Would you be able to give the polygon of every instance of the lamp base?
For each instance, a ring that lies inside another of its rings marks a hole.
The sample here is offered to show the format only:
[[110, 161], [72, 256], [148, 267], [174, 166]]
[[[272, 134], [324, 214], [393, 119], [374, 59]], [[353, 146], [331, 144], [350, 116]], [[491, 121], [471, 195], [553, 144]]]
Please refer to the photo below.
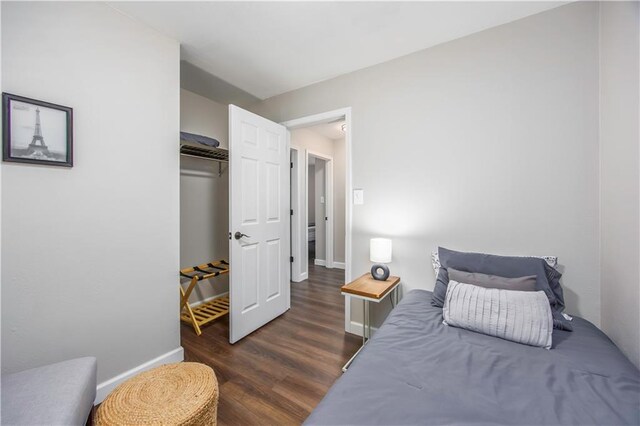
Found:
[[[389, 278], [390, 274], [389, 268], [386, 265], [382, 264], [374, 264], [371, 269], [371, 273], [372, 277], [376, 280], [385, 281]], [[379, 271], [382, 270], [382, 272]]]

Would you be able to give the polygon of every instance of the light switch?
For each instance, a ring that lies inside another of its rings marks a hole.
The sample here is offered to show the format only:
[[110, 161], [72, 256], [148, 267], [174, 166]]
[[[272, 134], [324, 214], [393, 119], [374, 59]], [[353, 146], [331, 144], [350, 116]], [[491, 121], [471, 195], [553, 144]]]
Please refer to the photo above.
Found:
[[354, 205], [363, 205], [364, 203], [364, 190], [362, 189], [354, 189], [353, 192], [353, 201]]
[[326, 197], [322, 196], [320, 198], [320, 203], [323, 204], [325, 203], [325, 198]]

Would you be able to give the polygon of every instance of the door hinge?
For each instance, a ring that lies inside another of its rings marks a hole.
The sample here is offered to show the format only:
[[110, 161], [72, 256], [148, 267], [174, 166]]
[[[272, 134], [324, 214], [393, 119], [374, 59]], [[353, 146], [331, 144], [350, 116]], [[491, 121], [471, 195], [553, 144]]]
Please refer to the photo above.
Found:
[[325, 217], [325, 221], [329, 220], [328, 219], [328, 217]]
[[293, 263], [294, 261], [294, 257], [292, 256], [290, 256], [290, 262]]
[[293, 169], [293, 162], [290, 163], [290, 168]]
[[293, 216], [294, 212], [292, 208], [290, 211], [290, 215]]

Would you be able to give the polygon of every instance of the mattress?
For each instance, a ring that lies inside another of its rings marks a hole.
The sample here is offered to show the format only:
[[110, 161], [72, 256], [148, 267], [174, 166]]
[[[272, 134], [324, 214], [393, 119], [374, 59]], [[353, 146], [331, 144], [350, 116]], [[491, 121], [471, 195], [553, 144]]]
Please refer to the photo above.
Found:
[[431, 291], [413, 290], [406, 295], [345, 373], [334, 385], [306, 421], [306, 425], [440, 425], [444, 424], [539, 425], [545, 424], [608, 425], [640, 423], [640, 372], [601, 331], [588, 321], [577, 317], [572, 321], [574, 332], [554, 330], [552, 350], [528, 346], [442, 324], [442, 309], [431, 306]]

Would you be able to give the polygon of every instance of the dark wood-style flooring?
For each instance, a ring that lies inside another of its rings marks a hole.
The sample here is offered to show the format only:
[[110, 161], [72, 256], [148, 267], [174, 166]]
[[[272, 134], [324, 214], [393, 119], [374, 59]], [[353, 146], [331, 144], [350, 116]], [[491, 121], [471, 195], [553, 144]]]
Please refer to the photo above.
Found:
[[338, 288], [344, 284], [344, 271], [315, 266], [310, 261], [308, 281], [300, 283], [291, 283], [291, 310], [233, 345], [228, 343], [229, 325], [227, 317], [204, 327], [202, 335], [198, 337], [190, 326], [183, 323], [181, 327], [182, 345], [185, 350], [185, 360], [205, 363], [213, 368], [218, 379], [219, 389], [218, 423], [222, 425], [285, 425], [302, 423], [341, 374], [341, 367], [357, 350], [362, 341], [359, 337], [344, 333], [344, 300]]

